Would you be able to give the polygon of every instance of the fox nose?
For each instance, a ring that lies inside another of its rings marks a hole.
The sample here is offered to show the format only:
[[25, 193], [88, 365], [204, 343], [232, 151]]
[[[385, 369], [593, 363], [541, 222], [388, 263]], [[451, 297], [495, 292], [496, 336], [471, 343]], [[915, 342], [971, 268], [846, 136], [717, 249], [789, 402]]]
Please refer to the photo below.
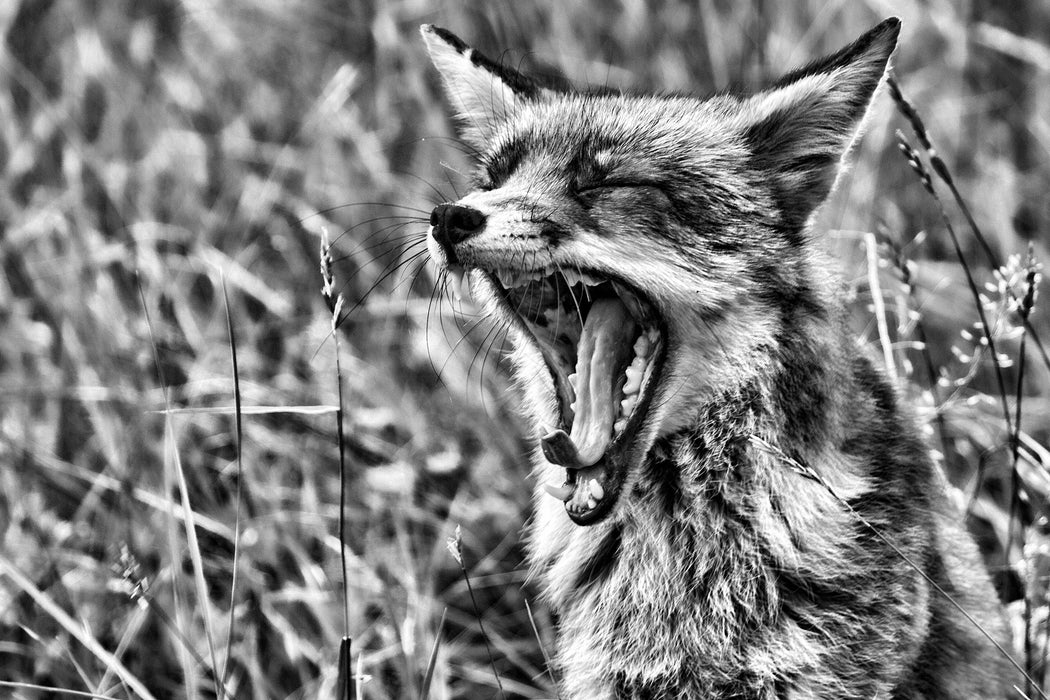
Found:
[[433, 228], [433, 235], [437, 242], [447, 247], [456, 244], [477, 233], [483, 228], [486, 220], [484, 214], [472, 208], [456, 204], [446, 203], [433, 208], [430, 218], [430, 223]]

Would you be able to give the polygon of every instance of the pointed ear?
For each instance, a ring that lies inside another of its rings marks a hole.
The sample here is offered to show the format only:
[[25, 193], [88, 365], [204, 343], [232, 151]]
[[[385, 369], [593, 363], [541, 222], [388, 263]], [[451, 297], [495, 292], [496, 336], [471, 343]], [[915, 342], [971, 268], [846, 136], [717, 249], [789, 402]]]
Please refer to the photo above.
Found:
[[900, 20], [890, 17], [838, 52], [785, 76], [769, 89], [744, 101], [741, 106], [744, 139], [750, 147], [753, 167], [770, 178], [784, 224], [797, 233], [805, 226], [810, 216], [829, 194], [841, 169], [842, 162], [858, 131], [872, 97], [884, 74], [899, 33]]
[[461, 134], [472, 146], [481, 147], [493, 136], [498, 125], [511, 117], [524, 101], [537, 95], [539, 89], [533, 82], [514, 69], [494, 62], [470, 47], [449, 31], [427, 24], [420, 27], [430, 58], [441, 75], [447, 97], [461, 124]]

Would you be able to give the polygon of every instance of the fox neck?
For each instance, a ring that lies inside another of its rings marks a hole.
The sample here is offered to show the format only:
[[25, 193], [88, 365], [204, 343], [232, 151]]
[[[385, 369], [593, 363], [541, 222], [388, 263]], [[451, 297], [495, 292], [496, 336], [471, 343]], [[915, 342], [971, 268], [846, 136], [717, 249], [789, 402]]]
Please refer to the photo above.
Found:
[[[835, 404], [837, 396], [850, 396], [850, 352], [845, 332], [827, 337], [828, 319], [822, 319], [823, 336], [816, 325], [782, 328], [759, 371], [707, 398], [684, 427], [657, 440], [612, 517], [591, 529], [573, 526], [555, 500], [541, 495], [531, 543], [534, 565], [546, 583], [547, 594], [561, 617], [560, 649], [567, 683], [584, 696], [613, 677], [671, 691], [682, 668], [705, 668], [713, 680], [721, 669], [758, 668], [772, 635], [765, 634], [779, 617], [779, 572], [790, 571], [817, 579], [837, 578], [849, 569], [854, 552], [847, 515], [828, 487], [839, 497], [856, 498], [870, 487], [867, 477], [840, 449], [846, 428], [834, 416], [862, 419], [863, 408], [846, 410]], [[805, 478], [789, 468], [790, 459], [814, 467], [825, 483]], [[799, 637], [797, 650], [818, 655], [810, 640]], [[681, 638], [691, 639], [692, 647], [684, 650]]]

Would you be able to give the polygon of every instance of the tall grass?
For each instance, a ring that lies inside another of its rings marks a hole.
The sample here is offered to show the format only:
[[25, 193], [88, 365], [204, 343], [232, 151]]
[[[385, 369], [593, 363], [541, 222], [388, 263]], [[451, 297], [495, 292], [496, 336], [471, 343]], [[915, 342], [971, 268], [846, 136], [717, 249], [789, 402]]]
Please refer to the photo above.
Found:
[[[352, 637], [353, 694], [370, 699], [413, 697], [556, 697], [545, 654], [551, 649], [552, 621], [526, 577], [521, 539], [532, 491], [524, 441], [500, 355], [502, 339], [468, 307], [436, 291], [422, 243], [431, 206], [462, 192], [470, 156], [455, 138], [416, 30], [423, 21], [449, 27], [489, 53], [530, 67], [555, 67], [576, 81], [706, 93], [732, 84], [746, 90], [847, 41], [889, 13], [905, 19], [895, 73], [951, 172], [954, 191], [939, 182], [946, 220], [896, 149], [895, 130], [911, 127], [884, 95], [838, 191], [819, 217], [829, 250], [843, 264], [859, 337], [890, 364], [958, 493], [1008, 608], [1029, 673], [1042, 682], [1048, 640], [1050, 375], [1034, 340], [1050, 334], [1036, 289], [1037, 263], [1046, 257], [1050, 148], [1047, 10], [1031, 2], [1014, 18], [989, 0], [969, 4], [966, 14], [947, 3], [625, 2], [614, 12], [595, 0], [511, 4], [356, 0], [113, 1], [22, 0], [0, 10], [0, 387], [0, 681], [20, 698], [54, 697], [54, 688], [106, 697], [312, 697], [336, 693], [341, 639]], [[316, 253], [324, 230], [332, 232], [332, 293], [345, 299], [336, 336], [322, 294]], [[462, 523], [463, 571], [444, 543]], [[864, 250], [871, 233], [885, 243], [872, 268]]]

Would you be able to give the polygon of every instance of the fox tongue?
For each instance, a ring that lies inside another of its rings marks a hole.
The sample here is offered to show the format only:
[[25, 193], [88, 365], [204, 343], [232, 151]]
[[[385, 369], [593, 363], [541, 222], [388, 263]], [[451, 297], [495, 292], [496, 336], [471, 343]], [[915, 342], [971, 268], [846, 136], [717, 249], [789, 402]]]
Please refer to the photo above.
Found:
[[633, 352], [633, 341], [636, 335], [634, 320], [618, 297], [603, 297], [594, 301], [587, 316], [578, 346], [576, 370], [577, 375], [575, 413], [570, 436], [577, 449], [582, 467], [597, 463], [605, 453], [612, 439], [613, 423], [617, 415], [624, 370]]

